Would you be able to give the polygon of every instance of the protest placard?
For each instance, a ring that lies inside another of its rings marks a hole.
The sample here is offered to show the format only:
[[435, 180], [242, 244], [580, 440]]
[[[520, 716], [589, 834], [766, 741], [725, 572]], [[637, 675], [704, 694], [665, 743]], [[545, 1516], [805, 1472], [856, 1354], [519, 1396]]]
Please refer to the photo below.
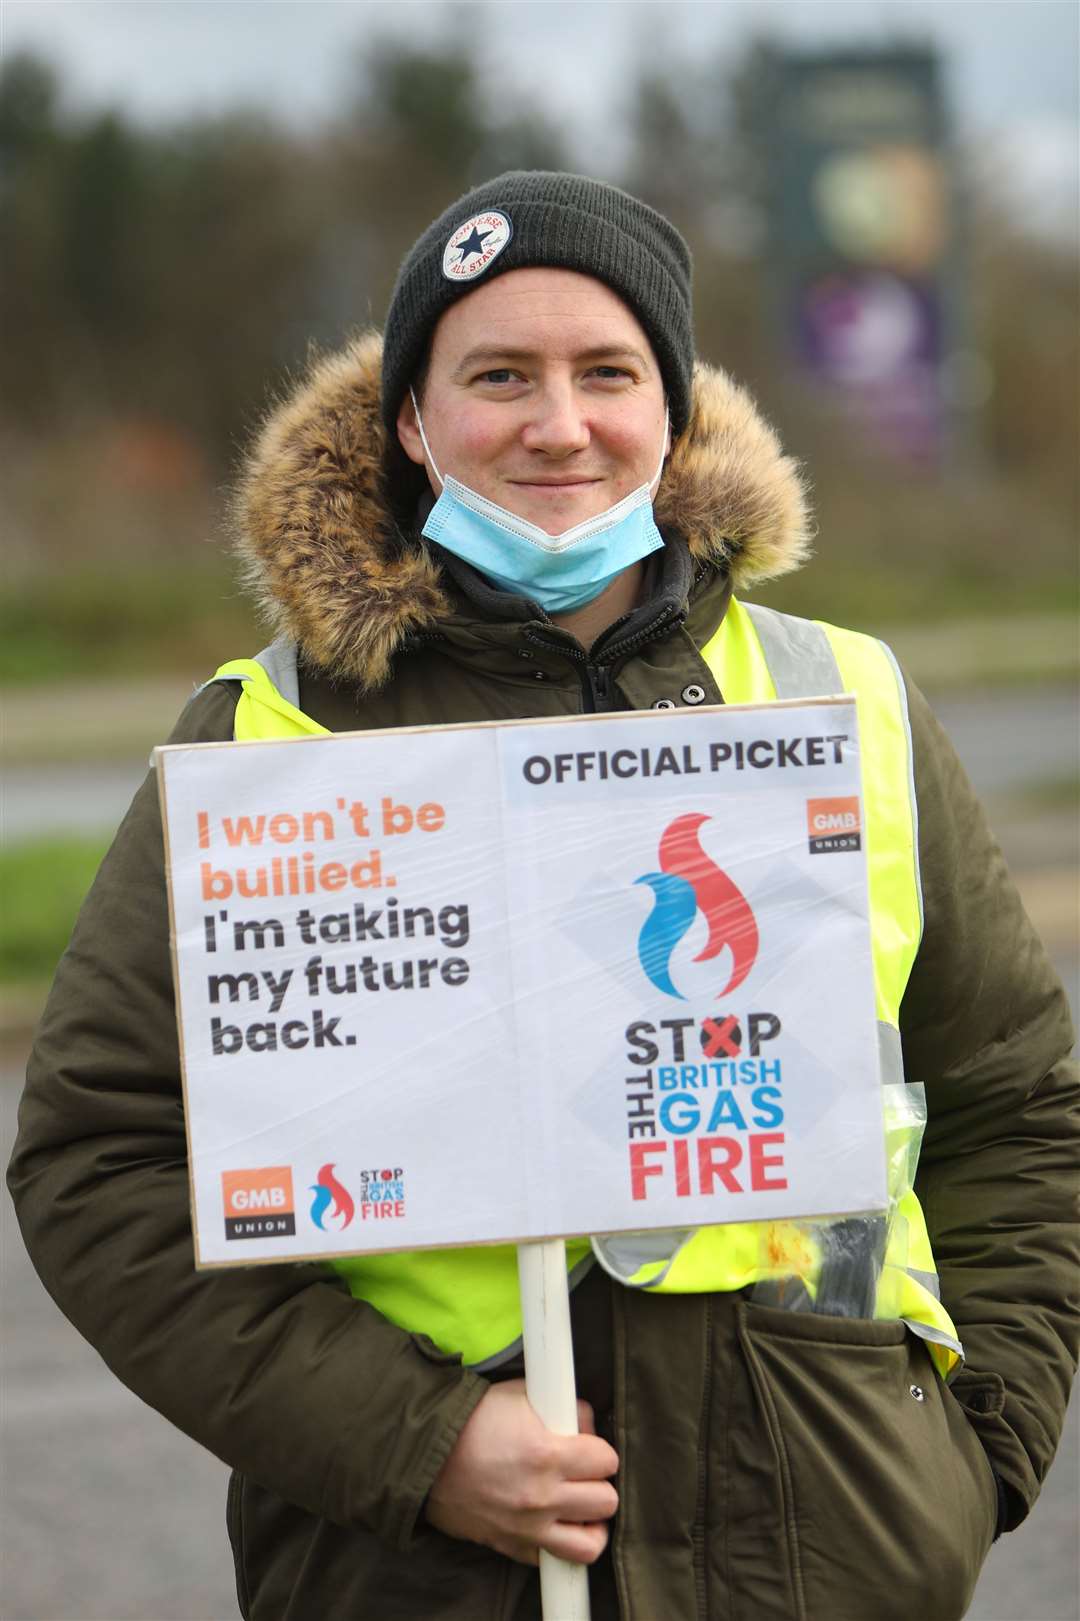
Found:
[[162, 748], [157, 753], [165, 826], [198, 1265], [219, 1265], [881, 1209], [885, 1203], [884, 1158], [855, 703], [835, 700]]

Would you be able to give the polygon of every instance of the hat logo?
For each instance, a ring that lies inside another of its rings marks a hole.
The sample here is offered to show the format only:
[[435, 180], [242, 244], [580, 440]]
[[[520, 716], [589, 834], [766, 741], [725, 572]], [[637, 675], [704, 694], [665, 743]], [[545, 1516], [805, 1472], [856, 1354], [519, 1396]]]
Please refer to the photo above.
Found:
[[453, 282], [472, 280], [483, 273], [508, 244], [513, 232], [511, 220], [500, 211], [490, 211], [473, 216], [458, 227], [447, 241], [443, 254], [442, 271], [444, 277]]

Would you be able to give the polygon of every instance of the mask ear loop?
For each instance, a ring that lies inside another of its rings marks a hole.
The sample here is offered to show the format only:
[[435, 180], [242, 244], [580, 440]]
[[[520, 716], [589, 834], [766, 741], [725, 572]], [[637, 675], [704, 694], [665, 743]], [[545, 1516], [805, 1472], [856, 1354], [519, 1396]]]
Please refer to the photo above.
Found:
[[656, 471], [648, 486], [649, 495], [651, 499], [660, 481], [669, 451], [668, 445], [670, 422], [670, 409], [665, 403], [665, 419], [660, 458]]
[[417, 425], [422, 444], [429, 463], [441, 487], [445, 487], [445, 482], [439, 470], [427, 440], [419, 407], [411, 384], [409, 390], [410, 398], [412, 402]]

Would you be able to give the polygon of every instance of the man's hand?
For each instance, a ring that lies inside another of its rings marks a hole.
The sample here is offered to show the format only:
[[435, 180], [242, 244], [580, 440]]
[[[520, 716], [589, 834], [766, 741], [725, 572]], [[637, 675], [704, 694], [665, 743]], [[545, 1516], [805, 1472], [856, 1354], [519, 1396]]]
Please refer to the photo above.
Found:
[[549, 1432], [527, 1401], [524, 1379], [494, 1384], [474, 1410], [430, 1492], [426, 1510], [428, 1521], [448, 1535], [481, 1543], [519, 1562], [536, 1565], [540, 1548], [571, 1562], [592, 1564], [608, 1543], [608, 1520], [615, 1514], [619, 1500], [609, 1478], [617, 1472], [619, 1458], [611, 1446], [596, 1436], [591, 1406], [578, 1401], [580, 1435], [562, 1437]]

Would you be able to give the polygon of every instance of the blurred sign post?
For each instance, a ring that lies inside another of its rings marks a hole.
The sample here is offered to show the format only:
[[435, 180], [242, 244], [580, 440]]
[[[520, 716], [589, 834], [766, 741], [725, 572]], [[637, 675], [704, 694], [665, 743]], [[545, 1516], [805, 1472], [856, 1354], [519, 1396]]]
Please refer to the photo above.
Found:
[[803, 368], [832, 391], [838, 403], [888, 451], [900, 458], [933, 463], [942, 455], [945, 425], [942, 379], [951, 322], [951, 218], [944, 107], [935, 56], [925, 50], [895, 50], [777, 57], [771, 143], [771, 251], [790, 348]]

